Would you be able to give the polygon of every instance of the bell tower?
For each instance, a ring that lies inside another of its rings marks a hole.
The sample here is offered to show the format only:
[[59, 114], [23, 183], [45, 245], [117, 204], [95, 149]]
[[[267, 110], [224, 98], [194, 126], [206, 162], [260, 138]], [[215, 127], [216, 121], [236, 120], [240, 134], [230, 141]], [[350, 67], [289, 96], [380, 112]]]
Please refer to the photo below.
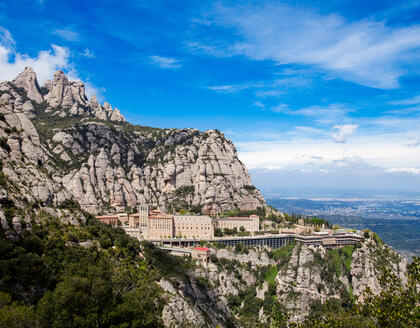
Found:
[[140, 232], [144, 239], [147, 239], [148, 237], [148, 229], [150, 210], [150, 205], [148, 204], [140, 204], [138, 208], [139, 218]]

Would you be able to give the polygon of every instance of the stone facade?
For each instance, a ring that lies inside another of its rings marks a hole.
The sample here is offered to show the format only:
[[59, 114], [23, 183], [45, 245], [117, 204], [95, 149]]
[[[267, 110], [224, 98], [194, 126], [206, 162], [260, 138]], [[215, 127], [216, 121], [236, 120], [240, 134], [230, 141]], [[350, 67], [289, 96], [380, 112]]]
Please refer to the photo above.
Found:
[[[143, 239], [182, 238], [213, 238], [215, 229], [230, 229], [237, 228], [238, 232], [243, 227], [245, 231], [254, 232], [259, 231], [259, 217], [255, 215], [248, 217], [212, 218], [206, 215], [189, 215], [167, 214], [160, 210], [151, 210], [150, 205], [140, 205], [138, 208], [138, 213], [130, 215], [125, 214], [120, 214], [97, 216], [97, 218], [103, 222], [114, 226], [119, 225], [126, 230], [128, 234], [138, 236]], [[137, 228], [136, 232], [127, 228]]]
[[196, 259], [204, 264], [208, 264], [211, 252], [211, 251], [209, 248], [201, 247], [198, 246], [194, 248], [192, 254], [192, 258]]
[[256, 215], [252, 215], [249, 217], [237, 217], [219, 218], [215, 219], [215, 224], [216, 228], [223, 230], [224, 229], [232, 229], [236, 228], [239, 231], [242, 226], [246, 230], [244, 231], [254, 232], [259, 231], [259, 217]]
[[174, 219], [173, 215], [163, 214], [155, 215], [149, 217], [148, 225], [147, 234], [148, 239], [171, 238], [173, 237], [174, 233]]
[[212, 238], [214, 235], [214, 225], [213, 220], [210, 216], [192, 215], [174, 215], [174, 228], [175, 226], [174, 235], [175, 237], [198, 238]]

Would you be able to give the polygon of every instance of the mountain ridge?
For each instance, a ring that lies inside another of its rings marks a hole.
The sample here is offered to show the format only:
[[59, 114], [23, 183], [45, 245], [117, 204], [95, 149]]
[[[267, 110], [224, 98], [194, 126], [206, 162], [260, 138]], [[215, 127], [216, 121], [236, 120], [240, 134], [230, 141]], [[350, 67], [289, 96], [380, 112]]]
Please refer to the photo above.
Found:
[[[8, 106], [9, 112], [2, 113], [10, 118], [8, 122], [18, 130], [28, 129], [36, 142], [38, 161], [52, 174], [54, 181], [64, 186], [80, 204], [82, 208], [92, 213], [123, 210], [127, 207], [134, 207], [140, 203], [153, 203], [157, 205], [168, 205], [175, 208], [184, 207], [205, 213], [218, 212], [236, 208], [250, 210], [266, 206], [264, 198], [253, 184], [246, 168], [239, 159], [234, 144], [216, 129], [203, 132], [193, 129], [162, 129], [137, 126], [127, 123], [119, 110], [106, 103], [100, 105], [95, 97], [87, 98], [82, 81], [69, 81], [63, 72], [57, 70], [52, 81], [47, 81], [41, 88], [38, 84], [35, 71], [28, 67], [12, 81], [0, 83], [1, 101]], [[19, 119], [11, 119], [13, 113], [24, 121], [24, 125]]]

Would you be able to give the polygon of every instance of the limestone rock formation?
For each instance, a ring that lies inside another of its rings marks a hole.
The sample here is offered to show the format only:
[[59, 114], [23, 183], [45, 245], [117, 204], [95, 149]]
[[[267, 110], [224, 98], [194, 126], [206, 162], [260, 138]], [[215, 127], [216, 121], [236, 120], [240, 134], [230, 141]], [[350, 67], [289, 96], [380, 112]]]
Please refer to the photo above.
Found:
[[[2, 206], [6, 203], [9, 215], [15, 215], [8, 218], [9, 222], [4, 219], [4, 214], [0, 215], [3, 227], [13, 226], [17, 232], [21, 220], [27, 221], [31, 218], [28, 216], [41, 211], [49, 211], [55, 216], [60, 217], [67, 222], [78, 223], [79, 219], [83, 221], [85, 217], [80, 213], [70, 216], [66, 209], [60, 210], [56, 209], [70, 201], [74, 201], [73, 197], [69, 191], [64, 188], [62, 184], [52, 179], [47, 172], [49, 155], [42, 145], [37, 131], [30, 119], [21, 110], [15, 110], [14, 106], [19, 99], [17, 93], [11, 88], [8, 93], [3, 93], [0, 98], [10, 100], [5, 103], [0, 103], [0, 196], [2, 200]], [[31, 214], [28, 210], [28, 207], [34, 210]]]
[[216, 212], [234, 208], [253, 210], [266, 205], [263, 197], [253, 185], [246, 168], [239, 160], [234, 145], [217, 130], [200, 131], [192, 129], [159, 129], [137, 126], [126, 123], [119, 110], [106, 103], [102, 107], [93, 95], [89, 100], [85, 94], [83, 83], [69, 80], [62, 71], [55, 72], [53, 81], [47, 81], [43, 88], [44, 97], [40, 94], [35, 72], [28, 68], [13, 81], [0, 83], [0, 101], [8, 105], [8, 122], [25, 131], [32, 142], [21, 142], [16, 138], [11, 138], [10, 146], [17, 156], [22, 152], [33, 162], [39, 161], [54, 176], [54, 180], [65, 188], [83, 208], [94, 214], [111, 208], [121, 211], [127, 206], [135, 207], [139, 203], [169, 204], [175, 206]]
[[49, 91], [44, 97], [49, 107], [48, 111], [60, 117], [73, 116], [89, 116], [104, 120], [119, 122], [125, 121], [119, 110], [106, 103], [102, 106], [98, 103], [95, 96], [92, 96], [89, 101], [85, 93], [85, 85], [80, 81], [69, 81], [66, 75], [61, 71], [57, 71], [54, 75], [53, 81], [48, 80], [43, 87]]
[[[74, 225], [84, 222], [86, 218], [79, 205], [93, 213], [111, 210], [111, 206], [118, 210], [144, 202], [220, 211], [233, 208], [252, 209], [265, 205], [264, 199], [254, 186], [245, 167], [238, 158], [234, 145], [215, 129], [202, 132], [192, 129], [158, 129], [131, 125], [125, 122], [119, 111], [107, 103], [101, 106], [93, 96], [89, 101], [80, 82], [69, 82], [62, 72], [57, 72], [53, 79], [40, 90], [33, 71], [29, 67], [13, 81], [0, 83], [0, 224], [7, 238], [16, 238], [38, 220], [47, 217], [56, 218]], [[382, 242], [368, 235], [363, 243], [354, 247], [331, 250], [296, 244], [288, 247], [276, 261], [271, 251], [263, 248], [246, 250], [240, 254], [231, 249], [220, 249], [213, 251], [212, 260], [217, 259], [206, 266], [189, 266], [185, 277], [165, 277], [159, 281], [166, 303], [161, 314], [166, 327], [180, 326], [221, 327], [231, 326], [245, 305], [245, 299], [257, 304], [253, 310], [258, 317], [248, 317], [268, 324], [269, 316], [264, 307], [272, 296], [293, 314], [291, 320], [300, 321], [307, 315], [313, 302], [336, 298], [344, 299], [352, 297], [363, 301], [363, 291], [368, 286], [374, 294], [380, 291], [379, 277], [381, 267], [387, 267], [405, 282], [406, 261]], [[268, 282], [266, 268], [274, 269], [275, 281]], [[84, 247], [100, 247], [100, 243], [85, 241], [78, 245]]]
[[278, 274], [276, 278], [277, 294], [291, 312], [293, 321], [300, 321], [309, 314], [311, 303], [315, 301], [323, 302], [331, 298], [342, 299], [350, 296], [350, 291], [357, 300], [362, 300], [365, 289], [369, 287], [374, 294], [380, 293], [381, 288], [379, 282], [382, 268], [386, 266], [405, 283], [408, 263], [397, 253], [384, 244], [378, 244], [372, 238], [368, 238], [362, 243], [360, 248], [355, 248], [347, 261], [349, 267], [345, 266], [344, 252], [339, 250], [329, 251], [322, 247], [299, 245], [295, 246], [288, 262]]
[[30, 67], [26, 67], [24, 71], [17, 76], [12, 82], [16, 87], [24, 89], [28, 98], [36, 102], [37, 103], [41, 103], [43, 100], [37, 80], [35, 71]]

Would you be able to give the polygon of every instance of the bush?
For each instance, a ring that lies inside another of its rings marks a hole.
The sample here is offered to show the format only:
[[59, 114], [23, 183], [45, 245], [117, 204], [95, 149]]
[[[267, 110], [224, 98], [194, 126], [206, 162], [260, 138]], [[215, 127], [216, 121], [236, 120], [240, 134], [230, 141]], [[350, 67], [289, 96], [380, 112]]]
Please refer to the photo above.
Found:
[[270, 266], [268, 270], [267, 270], [265, 275], [265, 279], [268, 283], [270, 285], [275, 286], [276, 284], [275, 279], [278, 273], [278, 270], [276, 266]]

